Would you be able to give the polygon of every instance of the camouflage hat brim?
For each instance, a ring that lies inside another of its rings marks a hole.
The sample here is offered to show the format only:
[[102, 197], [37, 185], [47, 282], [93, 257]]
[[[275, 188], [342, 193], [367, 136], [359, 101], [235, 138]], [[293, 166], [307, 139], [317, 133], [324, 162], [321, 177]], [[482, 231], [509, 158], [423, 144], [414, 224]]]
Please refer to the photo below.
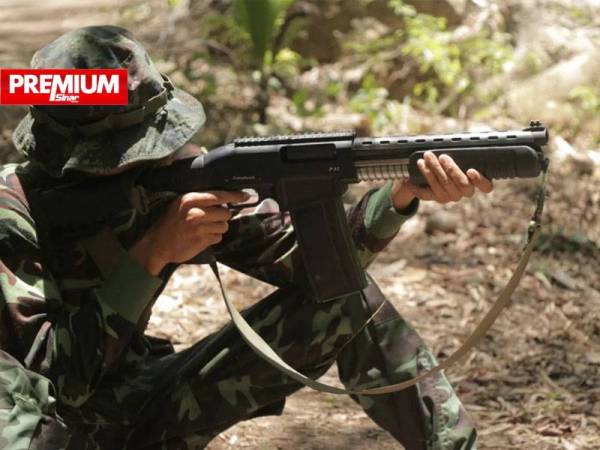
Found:
[[36, 121], [29, 112], [13, 132], [13, 140], [17, 149], [25, 155], [27, 159], [41, 167], [52, 176], [59, 177], [70, 171], [76, 171], [99, 175], [113, 173], [117, 170], [123, 170], [137, 162], [162, 159], [171, 155], [189, 141], [205, 122], [206, 118], [201, 103], [192, 96], [179, 89], [174, 89], [172, 98], [154, 115], [147, 118], [140, 124], [123, 129], [105, 132], [89, 137], [77, 135], [67, 138], [54, 132], [44, 124]]

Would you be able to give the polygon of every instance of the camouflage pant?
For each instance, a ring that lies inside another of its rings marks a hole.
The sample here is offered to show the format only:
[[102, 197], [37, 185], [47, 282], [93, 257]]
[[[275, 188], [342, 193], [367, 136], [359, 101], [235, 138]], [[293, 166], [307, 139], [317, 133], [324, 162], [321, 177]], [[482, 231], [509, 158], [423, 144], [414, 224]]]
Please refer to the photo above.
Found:
[[[81, 409], [70, 410], [60, 406], [56, 415], [51, 383], [26, 370], [6, 354], [0, 356], [0, 446], [4, 450], [38, 449], [201, 449], [219, 433], [236, 423], [257, 416], [281, 413], [286, 397], [302, 387], [264, 362], [249, 349], [233, 326], [229, 324], [186, 350], [160, 357], [149, 358], [134, 370], [111, 374], [104, 379], [101, 387]], [[435, 364], [433, 356], [425, 349], [419, 336], [398, 314], [375, 285], [371, 284], [362, 295], [356, 294], [324, 304], [316, 304], [305, 299], [299, 292], [281, 289], [245, 311], [244, 315], [257, 331], [292, 365], [311, 377], [319, 377], [336, 361], [341, 380], [347, 387], [365, 387], [402, 381]], [[377, 424], [388, 431], [408, 449], [474, 449], [476, 433], [462, 406], [445, 377], [437, 376], [402, 392], [381, 396], [354, 398]], [[382, 301], [386, 303], [373, 322], [354, 338], [350, 339]], [[30, 447], [28, 443], [32, 434], [36, 435]]]

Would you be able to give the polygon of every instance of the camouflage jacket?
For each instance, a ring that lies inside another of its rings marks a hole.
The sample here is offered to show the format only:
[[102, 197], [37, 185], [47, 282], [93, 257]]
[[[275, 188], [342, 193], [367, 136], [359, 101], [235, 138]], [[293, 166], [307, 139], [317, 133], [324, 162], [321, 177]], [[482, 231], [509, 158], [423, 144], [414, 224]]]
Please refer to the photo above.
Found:
[[[111, 228], [122, 246], [114, 270], [103, 274], [80, 242], [49, 249], [41, 246], [26, 194], [35, 181], [29, 165], [5, 165], [0, 172], [0, 348], [14, 356], [27, 368], [48, 377], [56, 386], [59, 402], [76, 408], [86, 401], [110, 370], [126, 370], [127, 365], [139, 363], [155, 351], [152, 340], [143, 335], [153, 304], [175, 267], [168, 267], [157, 277], [152, 276], [125, 251], [141, 236], [151, 222], [152, 214], [143, 215], [133, 209], [122, 214]], [[244, 211], [231, 220], [229, 230], [216, 248], [217, 260], [239, 271], [277, 286], [293, 284], [305, 287], [305, 277], [289, 215], [272, 209], [273, 202], [266, 201], [251, 211]], [[363, 267], [367, 266], [395, 235], [404, 221], [417, 210], [417, 200], [402, 215], [393, 209], [390, 198], [391, 182], [381, 188], [367, 193], [348, 213], [350, 227]]]

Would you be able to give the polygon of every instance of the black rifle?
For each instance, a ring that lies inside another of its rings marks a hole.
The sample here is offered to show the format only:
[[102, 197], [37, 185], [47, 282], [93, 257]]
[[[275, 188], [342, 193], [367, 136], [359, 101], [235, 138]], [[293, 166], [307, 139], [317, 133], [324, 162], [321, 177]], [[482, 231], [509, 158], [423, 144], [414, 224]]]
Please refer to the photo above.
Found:
[[[462, 170], [473, 168], [491, 179], [537, 177], [548, 163], [541, 148], [548, 142], [548, 131], [538, 122], [533, 122], [524, 130], [426, 135], [378, 137], [358, 137], [353, 133], [324, 133], [237, 139], [232, 143], [215, 149], [204, 155], [176, 161], [170, 165], [143, 172], [134, 181], [150, 191], [183, 193], [193, 191], [255, 189], [260, 199], [270, 197], [277, 201], [281, 209], [290, 213], [310, 284], [318, 301], [324, 301], [363, 289], [366, 285], [365, 274], [359, 263], [350, 234], [342, 201], [342, 195], [349, 184], [373, 180], [408, 179], [420, 185], [427, 183], [415, 164], [427, 150], [451, 156]], [[52, 211], [52, 214], [36, 214], [36, 220], [50, 239], [81, 237], [92, 234], [117, 214], [131, 208], [131, 202], [121, 176], [89, 180], [70, 186], [38, 191], [33, 194], [38, 211]]]

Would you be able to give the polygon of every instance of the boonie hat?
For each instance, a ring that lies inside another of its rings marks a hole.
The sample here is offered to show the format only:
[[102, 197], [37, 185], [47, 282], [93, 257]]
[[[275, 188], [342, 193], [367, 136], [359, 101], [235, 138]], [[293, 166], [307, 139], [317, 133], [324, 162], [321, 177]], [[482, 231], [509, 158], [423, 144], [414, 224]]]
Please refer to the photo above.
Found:
[[201, 103], [192, 96], [174, 87], [168, 79], [157, 70], [143, 46], [125, 29], [114, 26], [90, 26], [70, 31], [37, 51], [31, 61], [31, 68], [73, 68], [77, 69], [100, 68], [112, 69], [123, 68], [128, 70], [128, 104], [121, 106], [108, 105], [88, 106], [84, 105], [62, 106], [32, 106], [13, 133], [14, 144], [31, 162], [53, 176], [60, 177], [73, 170], [92, 174], [109, 174], [125, 169], [136, 162], [157, 160], [170, 156], [192, 138], [206, 120]]

